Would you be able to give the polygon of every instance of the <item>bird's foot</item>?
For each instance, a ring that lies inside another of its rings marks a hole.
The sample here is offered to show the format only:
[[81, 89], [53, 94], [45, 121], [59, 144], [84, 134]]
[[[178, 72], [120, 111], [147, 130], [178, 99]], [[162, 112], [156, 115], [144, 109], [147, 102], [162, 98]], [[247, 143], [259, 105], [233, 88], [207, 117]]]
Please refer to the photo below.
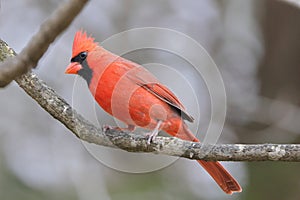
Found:
[[147, 142], [148, 145], [150, 145], [152, 141], [153, 143], [154, 141], [155, 140], [157, 136], [159, 131], [157, 130], [153, 130], [153, 131], [149, 133], [148, 132], [146, 136], [148, 137]]
[[105, 131], [111, 130], [117, 128], [106, 124], [104, 125], [102, 125], [102, 131], [107, 132]]
[[156, 126], [153, 131], [147, 134], [148, 140], [147, 139], [147, 144], [150, 145], [151, 143], [152, 141], [153, 143], [156, 138], [159, 132], [161, 124], [162, 124], [162, 121], [159, 120]]

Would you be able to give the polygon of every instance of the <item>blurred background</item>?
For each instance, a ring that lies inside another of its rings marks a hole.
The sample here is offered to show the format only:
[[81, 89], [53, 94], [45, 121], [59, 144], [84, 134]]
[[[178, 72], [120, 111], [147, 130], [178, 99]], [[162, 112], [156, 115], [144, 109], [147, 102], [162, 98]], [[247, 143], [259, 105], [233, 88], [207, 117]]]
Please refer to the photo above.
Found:
[[[132, 28], [151, 27], [164, 27], [181, 32], [192, 38], [204, 47], [218, 66], [224, 81], [227, 97], [227, 110], [226, 123], [218, 143], [300, 143], [300, 111], [299, 107], [300, 99], [300, 37], [300, 9], [284, 2], [273, 0], [249, 0], [245, 1], [227, 0], [204, 0], [200, 1], [160, 0], [155, 1], [137, 0], [120, 1], [116, 0], [101, 0], [90, 2], [67, 30], [59, 36], [39, 63], [35, 73], [69, 102], [87, 118], [95, 123], [112, 124], [113, 120], [94, 104], [84, 81], [63, 73], [70, 60], [72, 40], [75, 32], [81, 28], [92, 34], [100, 42], [115, 34]], [[149, 162], [148, 156], [159, 162], [168, 158], [144, 154], [133, 159], [139, 159], [139, 163], [131, 162], [128, 169], [121, 165], [126, 163], [132, 154], [96, 146], [100, 159], [89, 153], [91, 147], [83, 144], [63, 126], [42, 109], [13, 82], [7, 87], [0, 90], [0, 199], [50, 199], [99, 199], [103, 200], [148, 199], [278, 199], [299, 200], [300, 176], [300, 163], [266, 162], [223, 163], [226, 167], [233, 174], [243, 187], [243, 192], [232, 196], [225, 195], [197, 163], [184, 159], [176, 160], [146, 173], [133, 173], [137, 169], [144, 168], [140, 164]], [[62, 3], [57, 0], [37, 1], [39, 0], [7, 1], [2, 0], [0, 14], [0, 37], [19, 53], [38, 29], [40, 24]], [[187, 63], [167, 53], [159, 51], [144, 50], [131, 52], [123, 56], [142, 64], [153, 62], [162, 63], [177, 69], [181, 66], [181, 72], [198, 93], [197, 99], [201, 113], [198, 138], [203, 138], [201, 131], [205, 132], [210, 114], [209, 94], [203, 81], [193, 77]], [[188, 98], [187, 91], [180, 89], [181, 83], [170, 78], [169, 71], [155, 67], [151, 70], [180, 97], [186, 105], [188, 111], [195, 115], [194, 98]], [[180, 46], [180, 41], [169, 38], [165, 41]], [[136, 40], [128, 38], [122, 45], [129, 45]], [[187, 53], [194, 54], [189, 49], [183, 45]], [[133, 165], [136, 169], [130, 170]]]

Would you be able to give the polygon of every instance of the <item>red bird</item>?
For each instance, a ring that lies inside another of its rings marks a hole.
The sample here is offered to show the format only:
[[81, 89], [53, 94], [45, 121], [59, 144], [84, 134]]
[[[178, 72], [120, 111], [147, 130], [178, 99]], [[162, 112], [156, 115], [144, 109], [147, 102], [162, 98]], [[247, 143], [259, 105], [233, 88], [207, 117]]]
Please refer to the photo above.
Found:
[[[114, 117], [122, 121], [128, 125], [128, 130], [133, 131], [136, 125], [153, 131], [149, 138], [148, 143], [152, 141], [161, 129], [171, 135], [181, 139], [196, 142], [200, 142], [190, 131], [184, 121], [185, 119], [193, 123], [193, 117], [186, 112], [184, 107], [177, 97], [165, 86], [160, 83], [150, 72], [140, 65], [116, 55], [102, 48], [98, 43], [94, 42], [94, 38], [87, 36], [86, 32], [78, 31], [75, 36], [73, 44], [71, 64], [67, 67], [65, 73], [70, 74], [78, 74], [86, 80], [89, 88], [96, 101], [103, 109]], [[212, 177], [222, 189], [225, 193], [230, 194], [243, 191], [237, 182], [223, 167], [219, 162], [210, 162], [198, 160], [198, 162]]]

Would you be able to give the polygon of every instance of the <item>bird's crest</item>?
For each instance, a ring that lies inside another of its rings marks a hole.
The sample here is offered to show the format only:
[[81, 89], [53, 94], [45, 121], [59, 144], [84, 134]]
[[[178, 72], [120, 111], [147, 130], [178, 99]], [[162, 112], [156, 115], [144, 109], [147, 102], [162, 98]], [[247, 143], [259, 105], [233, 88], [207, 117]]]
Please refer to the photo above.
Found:
[[80, 53], [85, 51], [89, 52], [94, 50], [98, 45], [98, 43], [96, 42], [94, 42], [94, 38], [90, 36], [87, 36], [87, 33], [84, 31], [81, 30], [76, 32], [74, 39], [72, 51], [72, 58], [76, 56]]

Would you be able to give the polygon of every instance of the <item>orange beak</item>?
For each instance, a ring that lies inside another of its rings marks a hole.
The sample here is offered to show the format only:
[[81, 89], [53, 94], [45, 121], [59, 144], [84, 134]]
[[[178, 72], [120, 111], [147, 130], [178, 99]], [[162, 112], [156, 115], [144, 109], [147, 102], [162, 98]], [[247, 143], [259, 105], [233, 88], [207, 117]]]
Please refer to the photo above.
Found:
[[78, 62], [72, 62], [72, 64], [71, 62], [67, 68], [66, 67], [65, 73], [68, 74], [78, 74], [78, 72], [81, 68], [82, 69], [81, 63], [80, 65]]

